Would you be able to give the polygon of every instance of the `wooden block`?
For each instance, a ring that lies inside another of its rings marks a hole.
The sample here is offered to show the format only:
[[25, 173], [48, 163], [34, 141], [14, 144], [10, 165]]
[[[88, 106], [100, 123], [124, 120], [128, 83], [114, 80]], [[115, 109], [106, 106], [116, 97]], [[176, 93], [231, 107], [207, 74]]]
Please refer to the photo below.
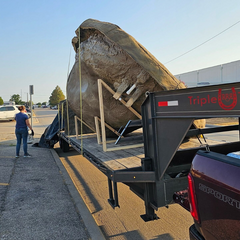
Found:
[[141, 96], [142, 92], [143, 91], [139, 88], [138, 87], [131, 97], [127, 102], [125, 106], [129, 108], [130, 107], [132, 106], [137, 99]]
[[128, 88], [129, 84], [128, 82], [123, 81], [119, 87], [118, 87], [117, 91], [113, 96], [113, 98], [118, 99], [119, 99], [123, 92]]

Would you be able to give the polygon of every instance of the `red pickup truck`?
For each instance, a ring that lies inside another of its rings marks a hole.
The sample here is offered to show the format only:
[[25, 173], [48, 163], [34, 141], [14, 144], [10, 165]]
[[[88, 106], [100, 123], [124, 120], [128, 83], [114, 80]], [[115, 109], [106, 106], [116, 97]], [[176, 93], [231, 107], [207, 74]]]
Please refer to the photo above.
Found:
[[184, 191], [175, 195], [175, 199], [183, 206], [190, 211], [194, 219], [194, 224], [190, 228], [190, 239], [240, 239], [240, 158], [239, 152], [229, 154], [225, 155], [213, 152], [203, 151], [199, 150], [193, 160], [190, 172], [188, 176], [188, 194]]
[[[225, 127], [225, 131], [239, 130], [238, 139], [234, 140], [236, 142], [226, 141], [223, 145], [223, 142], [216, 143], [215, 147], [206, 148], [206, 150], [202, 149], [198, 149], [192, 157], [190, 170], [186, 171], [188, 182], [188, 190], [178, 191], [174, 194], [174, 200], [186, 209], [190, 211], [194, 220], [194, 224], [190, 228], [190, 239], [200, 239], [213, 240], [211, 239], [233, 240], [240, 239], [240, 141], [240, 126], [238, 125]], [[192, 118], [196, 115], [196, 117], [216, 118], [220, 117], [234, 117], [240, 121], [240, 102], [239, 98], [240, 90], [238, 85], [223, 85], [203, 89], [199, 89], [199, 92], [195, 92], [191, 95], [187, 95], [190, 105], [189, 109], [182, 111], [177, 110], [174, 114], [182, 118], [182, 121], [186, 121], [187, 117]], [[210, 129], [206, 128], [201, 130], [204, 135], [210, 133]], [[181, 158], [181, 162], [184, 162], [188, 155], [184, 154], [183, 158]], [[178, 96], [180, 99], [185, 96], [183, 94]], [[187, 104], [182, 103], [183, 108]], [[166, 115], [172, 114], [168, 111]], [[179, 109], [182, 110], [180, 105]], [[229, 90], [223, 90], [224, 88]]]

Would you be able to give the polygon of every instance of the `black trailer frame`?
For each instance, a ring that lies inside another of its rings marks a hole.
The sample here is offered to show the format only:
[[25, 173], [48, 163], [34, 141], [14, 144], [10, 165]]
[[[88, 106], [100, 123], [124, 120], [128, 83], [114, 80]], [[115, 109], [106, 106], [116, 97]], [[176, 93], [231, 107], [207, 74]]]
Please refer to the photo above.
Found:
[[[192, 128], [194, 120], [199, 119], [229, 117], [237, 117], [239, 122], [240, 110], [240, 83], [233, 83], [231, 84], [226, 84], [210, 86], [149, 93], [145, 101], [142, 105], [142, 119], [144, 150], [144, 155], [139, 166], [126, 169], [114, 170], [100, 160], [98, 154], [95, 154], [83, 144], [83, 155], [108, 177], [109, 195], [109, 202], [113, 208], [119, 206], [117, 186], [117, 182], [121, 182], [129, 186], [131, 190], [141, 198], [145, 203], [146, 214], [140, 216], [146, 221], [157, 219], [155, 212], [159, 207], [167, 206], [173, 202], [173, 193], [187, 188], [187, 175], [190, 169], [191, 163], [194, 156], [199, 149], [209, 151], [209, 147], [207, 143], [194, 148], [182, 149], [180, 145], [190, 137], [211, 133], [236, 130], [240, 131], [239, 125], [198, 129]], [[225, 154], [240, 150], [240, 141], [217, 144], [210, 146], [211, 151]], [[60, 140], [70, 145], [79, 152], [82, 153], [81, 144], [60, 130], [59, 135]]]

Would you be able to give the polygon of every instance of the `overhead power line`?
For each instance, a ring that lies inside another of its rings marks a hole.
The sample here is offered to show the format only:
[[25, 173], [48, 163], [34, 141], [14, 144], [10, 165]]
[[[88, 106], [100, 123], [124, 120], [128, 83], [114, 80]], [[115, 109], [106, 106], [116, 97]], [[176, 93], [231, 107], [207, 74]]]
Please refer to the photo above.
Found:
[[167, 64], [183, 56], [192, 51], [208, 42], [218, 36], [234, 26], [240, 22], [240, 21], [239, 21], [235, 23], [221, 32], [214, 36], [202, 43], [188, 51], [169, 61], [163, 64]]

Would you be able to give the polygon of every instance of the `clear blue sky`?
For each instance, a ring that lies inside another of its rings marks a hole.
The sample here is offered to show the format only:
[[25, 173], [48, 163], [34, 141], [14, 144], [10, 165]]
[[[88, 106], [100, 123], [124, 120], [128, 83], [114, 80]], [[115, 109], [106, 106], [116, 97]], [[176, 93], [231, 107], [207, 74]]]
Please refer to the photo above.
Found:
[[71, 46], [71, 40], [75, 35], [75, 31], [83, 21], [89, 18], [114, 23], [131, 35], [154, 55], [158, 60], [166, 66], [173, 75], [239, 60], [240, 58], [240, 23], [239, 23], [210, 41], [187, 54], [169, 63], [169, 61], [190, 50], [223, 31], [240, 20], [240, 0], [234, 0], [145, 0], [125, 0], [119, 1], [111, 0], [83, 0], [30, 0], [14, 0], [8, 1], [0, 0], [0, 96], [7, 102], [12, 94], [19, 94], [25, 102], [30, 85], [34, 85], [33, 103], [48, 101], [53, 90], [58, 84], [65, 94], [70, 52], [71, 51], [70, 70], [74, 62], [74, 52]]

